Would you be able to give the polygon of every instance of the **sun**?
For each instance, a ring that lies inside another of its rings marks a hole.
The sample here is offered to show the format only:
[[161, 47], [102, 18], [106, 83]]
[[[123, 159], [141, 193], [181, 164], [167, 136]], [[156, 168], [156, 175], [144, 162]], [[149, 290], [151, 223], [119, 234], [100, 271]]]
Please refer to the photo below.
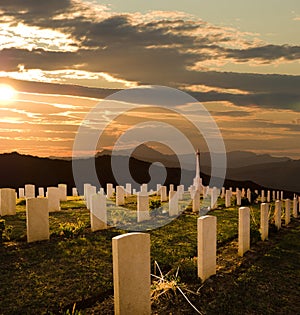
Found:
[[8, 102], [13, 100], [17, 93], [15, 89], [9, 85], [5, 84], [0, 84], [0, 102]]

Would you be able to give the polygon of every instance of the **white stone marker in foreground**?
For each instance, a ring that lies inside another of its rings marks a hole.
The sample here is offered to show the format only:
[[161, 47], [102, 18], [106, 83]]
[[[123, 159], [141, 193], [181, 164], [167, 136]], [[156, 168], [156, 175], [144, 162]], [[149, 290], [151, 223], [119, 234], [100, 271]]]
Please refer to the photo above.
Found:
[[25, 197], [28, 198], [35, 198], [35, 185], [30, 184], [26, 184], [25, 187]]
[[48, 206], [48, 211], [51, 212], [61, 211], [60, 204], [60, 191], [58, 187], [49, 187], [47, 188]]
[[141, 222], [143, 221], [150, 220], [149, 205], [149, 198], [148, 193], [144, 193], [141, 192], [137, 193], [137, 222]]
[[262, 203], [260, 209], [261, 213], [260, 214], [260, 228], [261, 238], [263, 241], [267, 239], [268, 239], [269, 222], [268, 221], [269, 204], [267, 203]]
[[197, 223], [198, 241], [198, 275], [203, 282], [207, 279], [212, 275], [216, 274], [216, 253], [217, 231], [217, 218], [214, 216], [207, 215], [199, 218]]
[[0, 214], [1, 216], [10, 215], [15, 215], [16, 213], [16, 193], [14, 189], [8, 188], [1, 188], [0, 191]]
[[281, 202], [282, 201], [278, 200], [276, 201], [275, 202], [275, 211], [274, 213], [275, 225], [277, 228], [278, 231], [281, 227]]
[[26, 201], [26, 213], [27, 235], [27, 242], [32, 242], [44, 240], [49, 240], [49, 221], [48, 202], [48, 198], [28, 198]]
[[238, 252], [239, 256], [241, 256], [250, 249], [250, 211], [249, 207], [240, 207], [239, 210], [239, 218], [238, 239]]
[[67, 185], [65, 184], [58, 184], [58, 187], [60, 191], [60, 201], [67, 201]]
[[150, 286], [151, 288], [150, 276], [150, 235], [145, 233], [129, 233], [112, 238], [113, 269], [114, 295], [114, 305], [115, 315], [151, 315]]
[[290, 199], [286, 199], [285, 202], [285, 225], [287, 226], [290, 222]]
[[106, 200], [106, 196], [104, 195], [98, 194], [94, 194], [90, 196], [91, 200], [91, 208], [90, 215], [91, 225], [91, 229], [93, 232], [99, 230], [107, 229], [107, 213]]

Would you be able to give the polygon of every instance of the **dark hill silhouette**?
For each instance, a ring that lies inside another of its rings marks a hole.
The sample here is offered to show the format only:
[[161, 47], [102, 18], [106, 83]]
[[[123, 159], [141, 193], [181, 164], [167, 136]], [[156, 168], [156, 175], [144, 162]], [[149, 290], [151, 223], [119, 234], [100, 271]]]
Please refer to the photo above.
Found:
[[[27, 155], [22, 155], [16, 152], [10, 153], [0, 154], [0, 188], [9, 187], [16, 189], [30, 183], [35, 184], [36, 188], [43, 187], [55, 186], [60, 183], [64, 183], [68, 185], [68, 193], [71, 194], [71, 188], [75, 186], [72, 171], [72, 161], [59, 159], [43, 158]], [[110, 155], [105, 155], [96, 157], [96, 168], [100, 180], [101, 186], [105, 187], [106, 183], [111, 183], [116, 184], [115, 180], [110, 167], [111, 159]], [[135, 158], [130, 158], [130, 169], [133, 177], [137, 182], [141, 184], [150, 180], [148, 171], [151, 163], [139, 160]], [[262, 189], [263, 187], [250, 181], [237, 181], [225, 179], [225, 187], [242, 187], [254, 189]], [[166, 185], [173, 184], [178, 185], [180, 182], [180, 169], [167, 167], [167, 172]], [[185, 183], [187, 189], [187, 185], [191, 183], [194, 176], [194, 171], [184, 171], [190, 180], [189, 183]], [[203, 183], [207, 185], [210, 179], [208, 175], [202, 173]], [[88, 159], [80, 159], [76, 162], [83, 168]], [[119, 163], [125, 163], [125, 157], [119, 156]], [[82, 184], [88, 181], [83, 173], [82, 180]]]

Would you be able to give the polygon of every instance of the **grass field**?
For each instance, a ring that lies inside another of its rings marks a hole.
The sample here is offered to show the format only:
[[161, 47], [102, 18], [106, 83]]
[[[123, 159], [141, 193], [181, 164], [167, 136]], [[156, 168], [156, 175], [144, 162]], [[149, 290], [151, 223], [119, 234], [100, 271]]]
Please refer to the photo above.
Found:
[[[193, 314], [193, 310], [180, 293], [178, 287], [184, 291], [192, 302], [204, 314], [274, 314], [284, 310], [288, 311], [300, 310], [296, 289], [299, 281], [299, 269], [300, 229], [298, 220], [293, 219], [291, 226], [277, 232], [271, 222], [270, 230], [271, 236], [268, 242], [259, 242], [259, 212], [258, 205], [251, 205], [251, 236], [252, 250], [242, 258], [237, 256], [238, 208], [216, 209], [209, 214], [217, 216], [218, 228], [217, 240], [218, 244], [218, 274], [202, 284], [197, 277], [196, 261], [197, 251], [197, 215], [193, 214], [188, 206], [184, 213], [168, 224], [157, 229], [148, 232], [151, 236], [151, 259], [152, 273], [159, 275], [158, 266], [164, 274], [169, 273], [164, 288], [158, 288], [153, 281], [153, 293], [162, 292], [159, 298], [155, 298], [152, 306], [153, 314]], [[80, 198], [70, 198], [67, 202], [61, 202], [62, 211], [50, 214], [50, 241], [26, 244], [26, 221], [24, 201], [19, 200], [16, 215], [4, 217], [6, 226], [10, 229], [9, 240], [4, 240], [0, 246], [0, 314], [67, 314], [67, 310], [71, 311], [75, 303], [81, 314], [113, 314], [113, 299], [111, 238], [127, 231], [114, 228], [92, 233], [90, 227], [89, 212]], [[126, 205], [132, 210], [136, 210], [136, 199], [129, 197]], [[269, 216], [272, 218], [273, 206]]]

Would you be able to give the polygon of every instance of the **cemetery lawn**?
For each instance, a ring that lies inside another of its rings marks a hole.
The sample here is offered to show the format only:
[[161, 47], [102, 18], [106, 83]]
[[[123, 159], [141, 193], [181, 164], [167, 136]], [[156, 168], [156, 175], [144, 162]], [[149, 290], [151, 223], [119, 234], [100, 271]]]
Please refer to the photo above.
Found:
[[[196, 259], [197, 253], [197, 216], [188, 209], [179, 217], [167, 225], [149, 232], [151, 236], [151, 272], [157, 276], [166, 275], [165, 281], [159, 284], [153, 277], [152, 291], [153, 297], [152, 310], [154, 314], [197, 314], [179, 291], [181, 290], [202, 314], [300, 314], [300, 301], [298, 297], [300, 274], [300, 219], [292, 219], [291, 224], [277, 232], [271, 221], [269, 241], [259, 241], [259, 210], [257, 205], [251, 205], [251, 250], [242, 257], [237, 257], [237, 248], [238, 208], [218, 209], [208, 213], [217, 216], [218, 225], [217, 274], [209, 279], [203, 285], [197, 277]], [[66, 202], [61, 203], [62, 211], [50, 214], [50, 241], [26, 244], [26, 218], [24, 201], [19, 202], [16, 215], [4, 217], [9, 238], [0, 243], [0, 314], [67, 314], [68, 309], [71, 315], [74, 304], [81, 314], [113, 314], [113, 295], [111, 238], [127, 232], [113, 228], [92, 233], [90, 229], [89, 213], [80, 198], [71, 198]], [[128, 198], [128, 207], [134, 210], [136, 202], [132, 198]], [[271, 218], [274, 211], [271, 207]]]

